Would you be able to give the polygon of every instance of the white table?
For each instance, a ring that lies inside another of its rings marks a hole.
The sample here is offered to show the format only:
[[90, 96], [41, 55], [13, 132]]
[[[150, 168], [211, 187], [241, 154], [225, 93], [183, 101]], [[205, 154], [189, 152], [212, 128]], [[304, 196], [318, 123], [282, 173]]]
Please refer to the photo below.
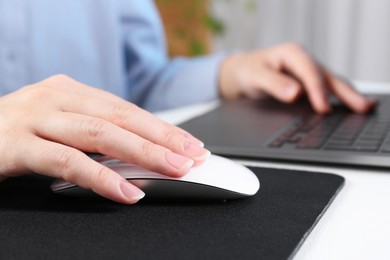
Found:
[[[344, 187], [306, 240], [294, 259], [306, 259], [310, 260], [317, 259], [385, 259], [390, 260], [390, 170], [366, 169], [351, 168], [338, 166], [332, 167], [299, 164], [277, 163], [264, 160], [239, 160], [245, 165], [317, 171], [339, 174], [345, 178], [346, 182]], [[207, 112], [218, 105], [218, 101], [206, 103], [157, 113], [158, 116], [171, 123], [178, 124], [197, 115]], [[390, 84], [356, 82], [356, 87], [366, 93], [390, 93]]]

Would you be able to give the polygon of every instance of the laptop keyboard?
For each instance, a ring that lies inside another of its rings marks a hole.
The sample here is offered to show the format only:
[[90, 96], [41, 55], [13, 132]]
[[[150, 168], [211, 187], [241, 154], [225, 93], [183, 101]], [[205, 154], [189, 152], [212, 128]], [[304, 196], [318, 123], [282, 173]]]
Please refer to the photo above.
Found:
[[275, 148], [284, 148], [292, 146], [299, 149], [318, 149], [340, 151], [354, 151], [369, 152], [390, 153], [390, 137], [389, 133], [390, 125], [390, 100], [380, 100], [379, 105], [373, 114], [365, 115], [353, 114], [349, 112], [339, 113], [334, 113], [327, 116], [314, 115], [296, 118], [291, 126], [272, 141], [269, 146]]

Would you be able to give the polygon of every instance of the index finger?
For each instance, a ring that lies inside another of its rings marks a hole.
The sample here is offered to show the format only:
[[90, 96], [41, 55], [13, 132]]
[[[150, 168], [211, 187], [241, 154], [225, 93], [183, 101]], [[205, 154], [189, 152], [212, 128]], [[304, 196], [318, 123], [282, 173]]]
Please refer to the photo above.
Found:
[[183, 130], [162, 120], [150, 113], [129, 102], [116, 102], [93, 99], [77, 95], [66, 98], [75, 101], [71, 103], [64, 101], [62, 107], [63, 111], [81, 114], [102, 119], [113, 124], [155, 144], [157, 144], [170, 150], [193, 160], [198, 165], [204, 161], [209, 156], [210, 152], [203, 148], [203, 143]]
[[355, 112], [360, 113], [365, 113], [371, 110], [375, 105], [376, 101], [368, 98], [364, 96], [355, 90], [352, 85], [345, 81], [335, 76], [325, 68], [322, 68], [325, 76], [329, 85], [329, 87], [334, 95], [346, 105], [350, 108]]
[[[71, 84], [75, 85], [76, 93], [80, 95], [104, 100], [113, 105], [107, 109], [106, 107], [104, 112], [98, 112], [95, 106], [93, 106], [92, 110], [86, 109], [94, 116], [99, 116], [104, 119], [111, 119], [114, 124], [123, 127], [128, 123], [130, 115], [138, 114], [132, 124], [137, 121], [137, 128], [131, 130], [135, 133], [146, 138], [152, 138], [152, 136], [143, 136], [142, 134], [150, 132], [151, 125], [146, 125], [142, 122], [146, 122], [149, 124], [154, 124], [154, 128], [158, 127], [164, 129], [169, 128], [170, 130], [182, 135], [193, 143], [203, 147], [205, 145], [201, 141], [181, 128], [171, 125], [158, 118], [152, 114], [134, 104], [103, 90], [94, 88], [76, 81], [69, 79]], [[83, 107], [87, 109], [87, 106]], [[101, 108], [103, 106], [97, 106]], [[107, 114], [111, 113], [111, 115]]]
[[328, 99], [328, 95], [324, 79], [319, 67], [313, 59], [298, 45], [294, 44], [289, 45], [285, 46], [284, 50], [281, 54], [280, 59], [282, 60], [283, 68], [287, 70], [295, 76], [302, 84], [308, 95], [310, 101], [314, 109], [319, 113], [325, 113], [330, 112], [331, 108]]

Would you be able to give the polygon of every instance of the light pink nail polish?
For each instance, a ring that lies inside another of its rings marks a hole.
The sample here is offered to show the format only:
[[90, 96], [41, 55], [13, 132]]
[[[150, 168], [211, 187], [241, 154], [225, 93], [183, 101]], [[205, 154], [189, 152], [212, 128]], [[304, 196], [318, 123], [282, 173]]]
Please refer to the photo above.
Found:
[[297, 93], [297, 87], [296, 89], [295, 85], [288, 85], [284, 87], [284, 96], [289, 99], [294, 98]]
[[168, 163], [179, 170], [188, 169], [194, 164], [194, 161], [188, 158], [178, 154], [174, 153], [170, 151], [168, 151], [165, 153], [165, 157]]
[[185, 155], [190, 157], [196, 160], [204, 160], [210, 156], [210, 152], [204, 148], [187, 141], [184, 145], [184, 151]]
[[135, 203], [141, 199], [145, 196], [145, 193], [141, 190], [131, 184], [126, 181], [124, 181], [120, 183], [120, 188], [122, 192], [126, 197], [129, 200], [133, 203]]

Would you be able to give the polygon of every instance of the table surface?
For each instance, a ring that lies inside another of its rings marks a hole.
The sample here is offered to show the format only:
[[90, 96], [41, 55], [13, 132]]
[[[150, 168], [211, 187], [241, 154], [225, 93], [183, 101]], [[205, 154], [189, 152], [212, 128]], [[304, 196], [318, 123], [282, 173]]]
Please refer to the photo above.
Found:
[[[390, 259], [390, 170], [352, 168], [339, 166], [307, 165], [295, 163], [282, 163], [263, 160], [238, 160], [244, 164], [250, 166], [258, 166], [280, 168], [295, 169], [339, 174], [346, 179], [345, 186], [314, 229], [294, 258], [297, 259]], [[211, 110], [219, 105], [218, 100], [205, 103], [157, 113], [156, 115], [170, 123], [177, 124]], [[355, 82], [356, 88], [365, 93], [390, 93], [390, 83]]]

